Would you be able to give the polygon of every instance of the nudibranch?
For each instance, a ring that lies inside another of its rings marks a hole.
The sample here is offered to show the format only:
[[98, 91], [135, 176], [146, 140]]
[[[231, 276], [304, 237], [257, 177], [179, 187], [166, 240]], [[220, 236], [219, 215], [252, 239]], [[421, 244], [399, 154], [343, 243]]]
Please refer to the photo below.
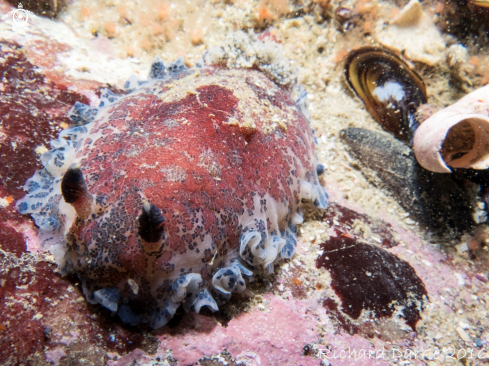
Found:
[[133, 77], [125, 84], [128, 94], [118, 97], [107, 89], [102, 92], [100, 105], [96, 107], [76, 103], [69, 113], [73, 126], [61, 132], [58, 139], [51, 141], [52, 149], [40, 156], [43, 166], [24, 184], [28, 194], [15, 205], [20, 213], [31, 213], [39, 229], [38, 239], [41, 246], [53, 255], [62, 274], [76, 273], [81, 281], [84, 294], [88, 302], [105, 306], [131, 325], [147, 323], [155, 329], [166, 325], [181, 304], [185, 311], [198, 311], [205, 306], [214, 312], [233, 295], [243, 291], [256, 273], [271, 274], [277, 261], [292, 258], [297, 244], [296, 225], [303, 223], [303, 206], [327, 208], [328, 197], [318, 178], [314, 135], [307, 118], [306, 93], [295, 85], [293, 70], [272, 41], [252, 39], [243, 33], [236, 33], [225, 46], [210, 50], [199, 65], [188, 69], [180, 58], [167, 66], [158, 57], [152, 62], [148, 80], [141, 81]]

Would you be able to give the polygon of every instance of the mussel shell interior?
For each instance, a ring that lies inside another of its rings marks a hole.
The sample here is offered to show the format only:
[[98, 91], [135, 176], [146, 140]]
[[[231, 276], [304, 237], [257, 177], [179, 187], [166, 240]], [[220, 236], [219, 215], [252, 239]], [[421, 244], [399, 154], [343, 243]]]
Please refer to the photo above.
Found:
[[367, 46], [352, 51], [346, 56], [345, 71], [346, 81], [352, 89], [360, 98], [373, 118], [387, 130], [406, 143], [411, 144], [414, 132], [418, 125], [415, 115], [418, 106], [427, 102], [426, 88], [422, 79], [414, 70], [410, 69], [409, 65], [394, 53], [384, 48]]

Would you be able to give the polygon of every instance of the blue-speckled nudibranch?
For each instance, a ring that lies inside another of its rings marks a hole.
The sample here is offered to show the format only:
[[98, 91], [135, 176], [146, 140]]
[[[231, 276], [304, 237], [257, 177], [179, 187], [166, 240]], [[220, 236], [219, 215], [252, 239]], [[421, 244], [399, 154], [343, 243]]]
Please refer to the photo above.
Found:
[[229, 300], [232, 293], [243, 292], [254, 273], [271, 274], [276, 262], [293, 257], [297, 244], [296, 225], [303, 223], [303, 205], [326, 208], [329, 198], [318, 180], [314, 136], [307, 119], [304, 92], [297, 92], [290, 66], [283, 60], [278, 47], [271, 42], [252, 40], [238, 32], [223, 46], [209, 51], [202, 63], [189, 70], [180, 59], [167, 66], [158, 57], [153, 63], [147, 80], [130, 79], [125, 86], [129, 94], [117, 96], [105, 89], [98, 107], [76, 104], [69, 113], [73, 126], [61, 132], [59, 138], [51, 142], [52, 149], [41, 156], [44, 168], [27, 181], [25, 188], [28, 194], [15, 205], [20, 212], [32, 214], [38, 226], [41, 246], [52, 253], [62, 273], [76, 273], [80, 278], [87, 301], [105, 306], [129, 324], [149, 323], [154, 329], [166, 325], [181, 304], [185, 311], [199, 311], [204, 305], [214, 311]]

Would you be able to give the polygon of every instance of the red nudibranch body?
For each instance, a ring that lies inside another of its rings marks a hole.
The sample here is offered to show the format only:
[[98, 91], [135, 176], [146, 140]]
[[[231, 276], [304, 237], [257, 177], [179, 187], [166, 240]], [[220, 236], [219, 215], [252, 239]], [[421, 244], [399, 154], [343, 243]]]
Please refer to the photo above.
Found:
[[[90, 107], [77, 103], [69, 114], [75, 126], [62, 131], [58, 139], [51, 142], [52, 149], [41, 157], [44, 169], [37, 171], [24, 187], [29, 193], [15, 205], [21, 213], [31, 213], [39, 227], [39, 243], [52, 253], [62, 273], [76, 273], [82, 282], [84, 294], [90, 303], [99, 303], [117, 313], [123, 321], [134, 325], [149, 322], [154, 329], [167, 324], [181, 304], [185, 311], [199, 311], [204, 305], [215, 311], [230, 298], [232, 293], [245, 291], [245, 280], [259, 272], [272, 273], [275, 262], [293, 257], [297, 241], [296, 225], [303, 222], [302, 206], [309, 203], [325, 209], [329, 198], [318, 182], [314, 137], [305, 114], [305, 92], [295, 101], [292, 97], [293, 85], [271, 42], [254, 41], [254, 59], [250, 61], [249, 52], [242, 52], [243, 35], [237, 35], [227, 48], [215, 49], [212, 61], [188, 70], [180, 59], [166, 67], [159, 58], [154, 61], [147, 81], [129, 80], [125, 86], [130, 92], [123, 96], [117, 96], [107, 90], [102, 93], [100, 107]], [[234, 68], [230, 67], [231, 54], [251, 62], [255, 67]]]

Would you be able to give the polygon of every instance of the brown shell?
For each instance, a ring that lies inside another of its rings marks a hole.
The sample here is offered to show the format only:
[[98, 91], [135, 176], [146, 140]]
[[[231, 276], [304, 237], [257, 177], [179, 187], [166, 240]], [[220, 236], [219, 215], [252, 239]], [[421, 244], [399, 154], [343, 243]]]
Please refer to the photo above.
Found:
[[427, 103], [426, 87], [420, 76], [405, 62], [393, 52], [383, 48], [367, 46], [352, 51], [346, 56], [345, 71], [346, 82], [364, 103], [371, 116], [388, 131], [392, 133], [399, 139], [407, 143], [411, 144], [414, 132], [418, 125], [415, 116], [416, 111], [419, 105]]
[[469, 0], [469, 5], [471, 5], [482, 8], [488, 10], [489, 10], [489, 0], [471, 0], [470, 2]]

